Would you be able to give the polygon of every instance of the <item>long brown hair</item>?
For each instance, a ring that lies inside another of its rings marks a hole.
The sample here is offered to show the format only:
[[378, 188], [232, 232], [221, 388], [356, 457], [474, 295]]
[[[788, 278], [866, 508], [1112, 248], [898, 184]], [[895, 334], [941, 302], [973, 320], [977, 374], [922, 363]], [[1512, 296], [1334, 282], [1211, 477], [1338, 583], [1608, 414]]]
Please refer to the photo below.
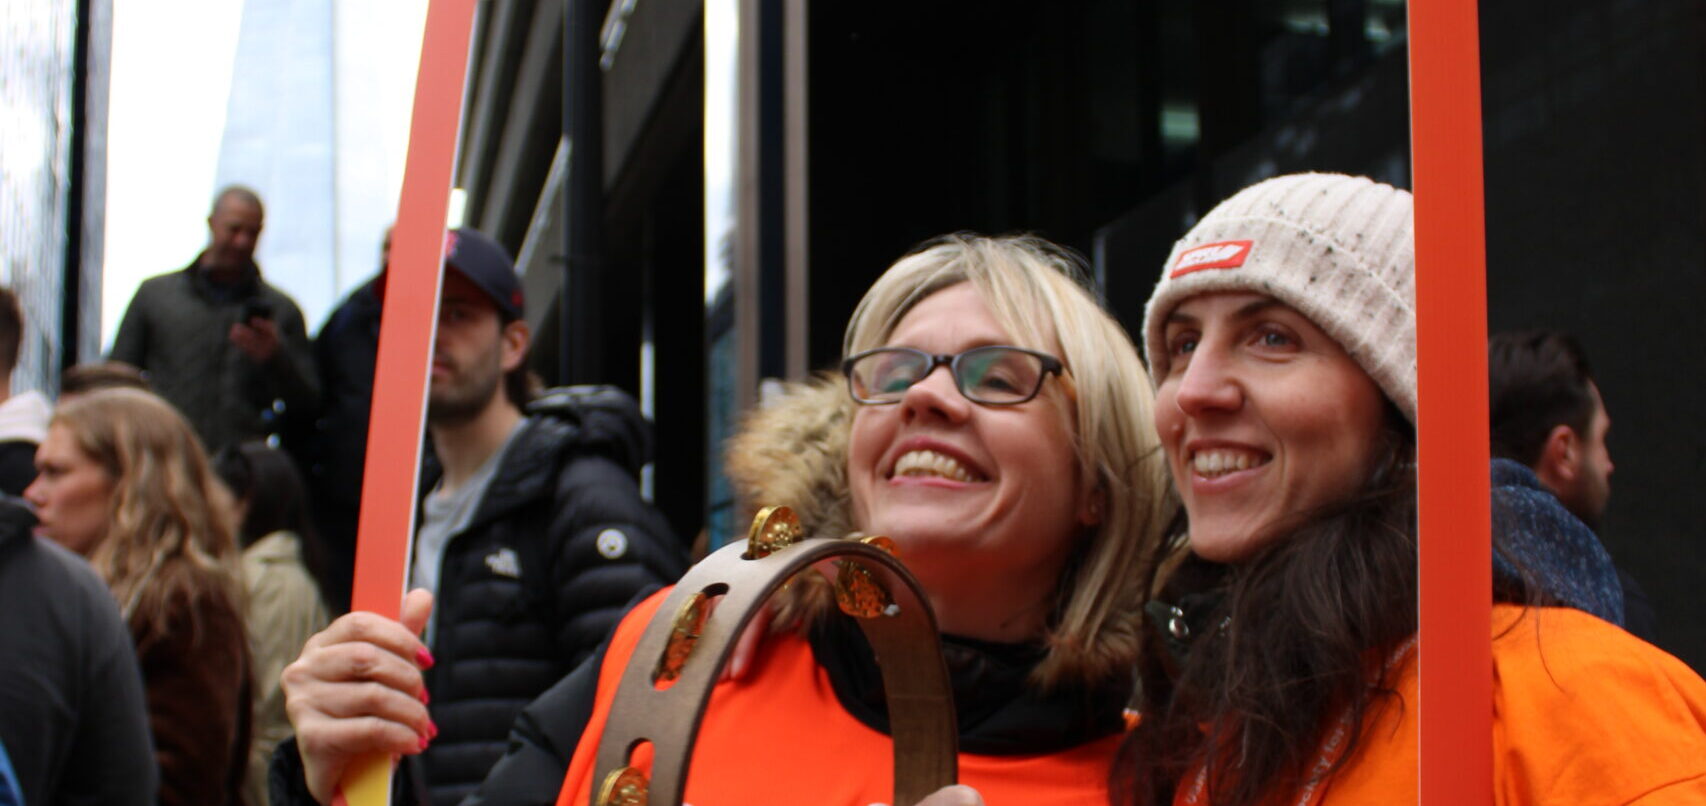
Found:
[[241, 613], [241, 589], [235, 533], [236, 518], [229, 494], [212, 473], [204, 450], [193, 431], [173, 407], [155, 395], [136, 389], [109, 389], [92, 392], [60, 405], [51, 424], [66, 427], [79, 449], [103, 467], [113, 479], [107, 532], [89, 556], [92, 564], [108, 584], [133, 632], [142, 627], [165, 632], [169, 615], [187, 602], [193, 615], [204, 598], [222, 598]]
[[[1417, 629], [1415, 437], [1409, 422], [1389, 403], [1384, 460], [1353, 499], [1310, 516], [1304, 524], [1270, 542], [1249, 560], [1219, 569], [1221, 604], [1206, 621], [1212, 629], [1196, 638], [1176, 677], [1170, 679], [1159, 666], [1161, 650], [1144, 655], [1142, 722], [1123, 744], [1113, 775], [1112, 791], [1125, 803], [1146, 806], [1172, 803], [1175, 786], [1184, 786], [1200, 770], [1205, 774], [1207, 801], [1218, 806], [1254, 806], [1277, 793], [1294, 792], [1330, 776], [1355, 753], [1367, 713], [1375, 707], [1398, 707], [1385, 659]], [[1313, 771], [1309, 768], [1341, 714], [1349, 728], [1342, 751], [1328, 770]]]

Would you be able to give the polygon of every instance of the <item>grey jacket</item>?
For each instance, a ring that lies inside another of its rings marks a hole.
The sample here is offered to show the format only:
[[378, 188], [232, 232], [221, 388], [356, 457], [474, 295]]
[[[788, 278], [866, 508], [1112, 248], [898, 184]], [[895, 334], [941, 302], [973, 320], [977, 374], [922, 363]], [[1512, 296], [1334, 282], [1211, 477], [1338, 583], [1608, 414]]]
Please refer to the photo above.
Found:
[[[239, 285], [221, 288], [208, 282], [194, 263], [182, 270], [149, 278], [138, 288], [119, 327], [110, 358], [136, 366], [146, 373], [155, 392], [176, 406], [194, 428], [210, 453], [228, 444], [277, 432], [282, 413], [274, 410], [274, 400], [281, 400], [290, 416], [312, 417], [319, 405], [320, 387], [302, 314], [290, 297], [266, 284], [253, 264]], [[251, 303], [263, 306], [277, 325], [281, 342], [279, 351], [266, 364], [257, 364], [230, 342], [229, 331]]]

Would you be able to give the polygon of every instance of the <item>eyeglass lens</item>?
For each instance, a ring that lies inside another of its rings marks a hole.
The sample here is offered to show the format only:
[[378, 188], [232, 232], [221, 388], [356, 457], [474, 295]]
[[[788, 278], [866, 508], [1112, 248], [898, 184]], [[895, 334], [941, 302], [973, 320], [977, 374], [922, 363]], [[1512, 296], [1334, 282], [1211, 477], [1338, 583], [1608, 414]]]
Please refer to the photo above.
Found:
[[[978, 402], [999, 404], [1023, 402], [1036, 394], [1043, 374], [1043, 361], [1035, 355], [1009, 347], [991, 346], [964, 351], [953, 359], [953, 368], [956, 385], [964, 396]], [[899, 400], [905, 390], [928, 375], [936, 363], [929, 354], [909, 349], [898, 348], [873, 352], [854, 362], [850, 370], [856, 394], [861, 400], [887, 402]]]

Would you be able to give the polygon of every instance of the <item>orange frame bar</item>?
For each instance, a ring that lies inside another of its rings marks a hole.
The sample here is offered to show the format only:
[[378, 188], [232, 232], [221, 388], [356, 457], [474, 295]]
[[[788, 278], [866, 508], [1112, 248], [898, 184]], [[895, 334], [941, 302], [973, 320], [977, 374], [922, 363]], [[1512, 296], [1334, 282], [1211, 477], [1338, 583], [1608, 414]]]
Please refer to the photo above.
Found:
[[[436, 323], [446, 225], [474, 10], [474, 0], [430, 0], [425, 22], [406, 161], [381, 320], [352, 592], [352, 608], [397, 618], [405, 591], [414, 527], [427, 388]], [[342, 800], [350, 806], [385, 806], [389, 801], [390, 760], [378, 755], [352, 765], [342, 784]]]
[[1418, 453], [1420, 539], [1420, 803], [1430, 806], [1489, 804], [1493, 801], [1490, 503], [1484, 198], [1478, 20], [1476, 0], [1417, 0], [1409, 5], [1410, 76], [1417, 263]]

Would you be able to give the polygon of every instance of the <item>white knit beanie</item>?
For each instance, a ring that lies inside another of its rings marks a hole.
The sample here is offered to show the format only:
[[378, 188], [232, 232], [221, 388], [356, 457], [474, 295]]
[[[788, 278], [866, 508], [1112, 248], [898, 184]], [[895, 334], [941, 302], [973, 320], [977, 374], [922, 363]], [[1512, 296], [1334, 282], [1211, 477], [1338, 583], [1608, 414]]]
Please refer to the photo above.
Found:
[[1188, 297], [1211, 292], [1252, 292], [1270, 296], [1297, 310], [1330, 335], [1366, 371], [1413, 424], [1416, 419], [1413, 204], [1411, 193], [1361, 177], [1311, 173], [1276, 177], [1248, 187], [1215, 207], [1175, 245], [1145, 311], [1145, 347], [1156, 383], [1167, 375], [1169, 360], [1163, 339], [1166, 316]]

